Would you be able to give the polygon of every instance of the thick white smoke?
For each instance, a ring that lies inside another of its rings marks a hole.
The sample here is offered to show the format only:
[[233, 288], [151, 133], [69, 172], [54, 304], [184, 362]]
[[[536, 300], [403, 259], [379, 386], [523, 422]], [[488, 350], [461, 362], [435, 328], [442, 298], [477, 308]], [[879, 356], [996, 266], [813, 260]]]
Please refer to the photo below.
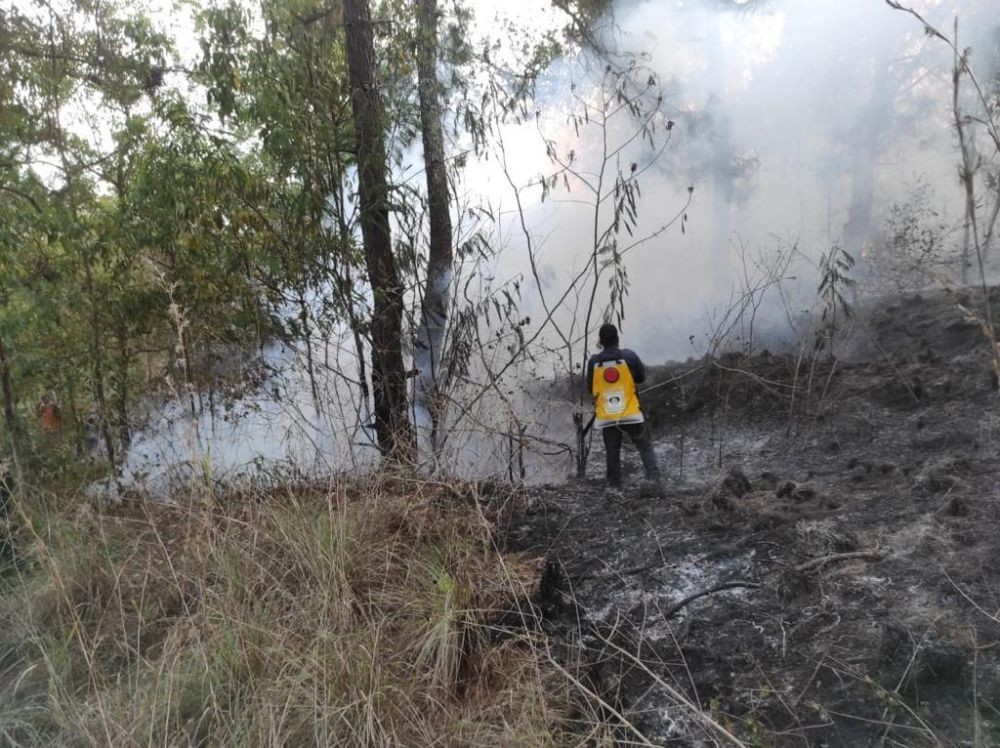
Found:
[[[652, 146], [639, 139], [620, 153], [620, 162], [643, 168], [636, 237], [654, 231], [683, 208], [693, 187], [683, 233], [678, 223], [627, 256], [631, 290], [624, 305], [623, 341], [652, 363], [703, 353], [713, 324], [749, 276], [760, 276], [754, 261], [771, 262], [776, 251], [796, 244], [802, 253], [786, 270], [785, 297], [773, 292], [762, 303], [755, 326], [762, 345], [789, 338], [788, 318], [815, 303], [816, 259], [833, 244], [842, 244], [858, 259], [861, 276], [886, 209], [921, 179], [931, 186], [931, 200], [945, 222], [960, 223], [962, 208], [950, 111], [949, 54], [912, 19], [877, 0], [773, 0], [747, 12], [731, 2], [622, 2], [615, 6], [613, 43], [656, 72], [665, 93], [662, 121], [674, 120], [669, 147], [654, 165], [650, 162], [666, 131], [661, 127]], [[315, 405], [304, 354], [274, 347], [266, 358], [283, 373], [225, 413], [203, 414], [193, 420], [178, 403], [156, 411], [160, 425], [140, 432], [126, 462], [126, 478], [151, 486], [163, 483], [178, 464], [188, 463], [184, 474], [232, 475], [282, 467], [311, 476], [372, 460], [371, 436], [352, 403], [339, 407], [356, 390], [335, 372], [353, 370], [351, 345], [336, 337], [313, 340], [317, 357], [334, 363], [316, 370], [322, 406]], [[534, 321], [523, 330], [530, 337], [545, 316], [527, 257], [528, 238], [536, 251], [539, 284], [551, 306], [589, 258], [593, 240], [593, 211], [580, 180], [558, 185], [543, 203], [538, 186], [520, 191], [528, 236], [522, 229], [510, 182], [520, 187], [553, 170], [542, 136], [565, 158], [572, 151], [581, 172], [596, 173], [601, 147], [600, 131], [572, 126], [573, 97], [590, 95], [602, 68], [567, 58], [558, 60], [540, 84], [539, 119], [501, 129], [508, 170], [505, 176], [497, 156], [471, 164], [464, 174], [466, 196], [495, 206], [496, 281], [524, 276], [524, 313]], [[559, 350], [538, 356], [535, 367], [515, 366], [497, 386], [496, 398], [481, 400], [456, 426], [450, 467], [475, 474], [502, 472], [516, 453], [514, 439], [485, 432], [517, 423], [531, 436], [570, 441], [571, 423], [566, 405], [542, 401], [522, 385], [538, 376], [563, 375], [572, 364]], [[987, 65], [988, 0], [924, 1], [914, 4], [945, 30], [958, 12], [976, 61]], [[586, 289], [570, 294], [555, 318], [565, 332], [572, 327], [578, 366]], [[565, 453], [547, 441], [549, 476], [569, 469]], [[613, 145], [629, 139], [631, 124], [620, 117], [608, 131]], [[594, 329], [610, 293], [602, 281]], [[551, 329], [537, 341], [555, 346], [559, 339]]]
[[[625, 337], [654, 361], [702, 352], [713, 321], [740, 290], [756, 259], [771, 258], [777, 248], [797, 245], [802, 255], [790, 268], [785, 301], [775, 294], [763, 305], [759, 329], [770, 330], [770, 343], [787, 337], [787, 315], [808, 309], [815, 299], [819, 255], [838, 243], [856, 258], [861, 278], [886, 211], [921, 181], [930, 185], [932, 206], [946, 224], [959, 225], [964, 205], [956, 174], [957, 155], [950, 111], [950, 51], [938, 40], [927, 37], [917, 21], [877, 0], [777, 0], [749, 5], [710, 0], [665, 2], [648, 0], [615, 5], [613, 42], [619, 50], [636, 54], [660, 77], [667, 97], [664, 111], [677, 122], [671, 146], [655, 168], [643, 176], [637, 235], [652, 230], [685, 201], [688, 184], [695, 188], [684, 233], [677, 226], [639, 249], [630, 257], [631, 292], [625, 305]], [[593, 243], [584, 208], [555, 199], [582, 197], [576, 187], [541, 204], [536, 189], [528, 206], [528, 221], [551, 294], [586, 257]], [[581, 162], [595, 162], [598, 138], [577, 135], [566, 122], [571, 85], [586, 76], [575, 61], [561, 60], [544, 83], [543, 131], [564, 154], [573, 150]], [[989, 2], [924, 0], [912, 6], [949, 33], [956, 13], [961, 21], [962, 44], [973, 46], [973, 64], [990, 65]], [[517, 153], [510, 170], [521, 183], [551, 168], [533, 123], [507, 129], [508, 153]], [[512, 211], [512, 193], [490, 163], [473, 184]], [[510, 238], [510, 254], [505, 263], [511, 272], [527, 272], [515, 217], [507, 213], [500, 230]], [[654, 150], [647, 145], [630, 148], [624, 156], [643, 164]]]

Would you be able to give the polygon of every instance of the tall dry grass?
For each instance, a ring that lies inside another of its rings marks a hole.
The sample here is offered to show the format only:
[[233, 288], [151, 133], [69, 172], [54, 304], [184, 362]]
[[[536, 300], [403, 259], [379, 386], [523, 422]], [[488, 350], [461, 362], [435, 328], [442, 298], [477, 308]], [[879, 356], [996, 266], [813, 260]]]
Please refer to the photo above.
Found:
[[74, 508], [53, 499], [20, 505], [20, 547], [23, 569], [5, 580], [0, 626], [0, 745], [547, 745], [573, 741], [562, 731], [570, 697], [565, 679], [545, 665], [528, 633], [497, 632], [493, 623], [530, 594], [539, 574], [536, 560], [499, 553], [478, 504], [460, 499], [461, 487], [415, 479], [377, 477], [308, 488], [173, 505], [136, 503], [98, 511], [86, 503]]

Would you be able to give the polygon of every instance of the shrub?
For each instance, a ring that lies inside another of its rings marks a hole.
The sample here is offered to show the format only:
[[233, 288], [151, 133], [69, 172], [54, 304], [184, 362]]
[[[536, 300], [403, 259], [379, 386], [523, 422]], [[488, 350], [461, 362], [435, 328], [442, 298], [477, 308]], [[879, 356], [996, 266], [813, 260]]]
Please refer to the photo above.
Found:
[[568, 695], [563, 684], [541, 665], [529, 633], [493, 635], [492, 624], [529, 594], [538, 576], [537, 560], [498, 553], [488, 524], [474, 502], [456, 499], [453, 487], [415, 480], [374, 478], [367, 481], [230, 498], [221, 503], [125, 504], [105, 512], [38, 504], [36, 517], [24, 516], [21, 543], [30, 568], [10, 582], [3, 614], [8, 694], [0, 686], [0, 734], [13, 744], [325, 745], [556, 744]]

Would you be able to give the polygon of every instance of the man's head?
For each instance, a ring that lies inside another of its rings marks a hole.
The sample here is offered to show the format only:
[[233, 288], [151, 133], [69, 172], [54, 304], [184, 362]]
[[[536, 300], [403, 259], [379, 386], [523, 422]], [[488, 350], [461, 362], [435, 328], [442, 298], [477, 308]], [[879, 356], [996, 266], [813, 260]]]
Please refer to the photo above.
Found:
[[599, 330], [599, 344], [604, 348], [617, 346], [619, 342], [619, 336], [618, 331], [615, 325], [608, 323], [604, 323]]

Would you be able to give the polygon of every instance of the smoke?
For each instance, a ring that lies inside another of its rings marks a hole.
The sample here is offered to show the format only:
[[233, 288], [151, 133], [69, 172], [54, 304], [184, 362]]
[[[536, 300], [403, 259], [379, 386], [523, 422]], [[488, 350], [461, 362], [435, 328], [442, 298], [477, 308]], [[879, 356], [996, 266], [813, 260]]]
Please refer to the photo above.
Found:
[[[636, 249], [628, 259], [630, 291], [624, 305], [624, 338], [653, 361], [703, 353], [715, 321], [745, 286], [794, 245], [797, 251], [781, 296], [775, 288], [760, 309], [759, 327], [769, 344], [792, 339], [791, 321], [814, 306], [819, 256], [836, 243], [855, 256], [858, 279], [871, 279], [870, 259], [885, 212], [920, 183], [930, 184], [933, 208], [946, 223], [959, 224], [964, 207], [956, 173], [957, 156], [951, 117], [950, 51], [938, 40], [927, 37], [916, 19], [873, 0], [775, 0], [766, 4], [648, 0], [616, 4], [604, 39], [657, 74], [665, 94], [664, 115], [676, 121], [669, 148], [642, 177], [636, 236], [652, 232], [685, 203], [689, 185], [694, 189], [686, 221]], [[541, 200], [540, 190], [528, 191], [527, 222], [538, 251], [542, 292], [556, 293], [586, 259], [594, 242], [586, 209], [573, 202], [587, 196], [572, 183]], [[567, 117], [588, 75], [593, 79], [596, 69], [574, 58], [557, 61], [542, 84], [540, 128], [563, 156], [572, 151], [580, 164], [599, 163], [600, 138], [570, 128]], [[991, 70], [987, 1], [913, 2], [913, 6], [949, 34], [955, 13], [961, 18], [962, 44], [973, 46], [973, 64]], [[552, 168], [534, 122], [503, 130], [512, 178], [521, 185]], [[507, 271], [528, 274], [526, 237], [518, 236], [517, 216], [501, 211], [498, 233], [509, 238]], [[491, 161], [469, 183], [483, 192], [512, 212], [512, 192]], [[643, 166], [653, 162], [656, 145], [637, 143], [621, 154]], [[612, 138], [626, 139], [629, 125], [617, 123]], [[605, 309], [611, 292], [602, 284], [598, 307]]]
[[[815, 305], [818, 257], [838, 243], [858, 260], [857, 277], [865, 279], [885, 212], [919, 185], [925, 185], [941, 221], [957, 224], [963, 211], [950, 109], [950, 54], [911, 18], [874, 0], [774, 0], [768, 3], [649, 1], [617, 4], [605, 40], [655, 74], [663, 96], [651, 140], [634, 136], [635, 119], [617, 116], [608, 126], [608, 176], [635, 167], [641, 192], [631, 233], [619, 232], [624, 247], [641, 236], [656, 235], [628, 251], [622, 341], [651, 363], [703, 353], [725, 310], [745, 289], [778, 268], [784, 281], [758, 299], [755, 325], [757, 345], [791, 343], [792, 324]], [[584, 55], [558, 59], [539, 84], [538, 117], [503, 127], [490, 158], [471, 162], [463, 174], [462, 206], [481, 201], [493, 206], [494, 265], [458, 268], [457, 279], [489, 270], [478, 286], [497, 288], [506, 280], [523, 277], [521, 314], [534, 320], [522, 332], [530, 337], [555, 306], [552, 318], [573, 344], [571, 358], [551, 328], [537, 338], [534, 363], [518, 364], [494, 383], [496, 391], [456, 417], [445, 457], [451, 471], [474, 475], [526, 468], [529, 476], [558, 477], [569, 466], [561, 444], [571, 441], [569, 411], [562, 403], [536, 389], [539, 381], [580, 369], [584, 341], [593, 335], [612, 299], [607, 276], [600, 282], [591, 330], [582, 330], [589, 287], [565, 291], [590, 260], [596, 220], [586, 184], [600, 174], [605, 132], [569, 118], [597, 94], [604, 64]], [[151, 404], [153, 424], [139, 432], [125, 462], [124, 482], [165, 487], [180, 468], [183, 479], [273, 473], [281, 468], [307, 477], [370, 464], [375, 454], [355, 384], [344, 379], [356, 354], [347, 335], [336, 329], [328, 334], [313, 331], [314, 371], [309, 374], [303, 350], [273, 345], [263, 359], [277, 373], [223, 409], [191, 415], [183, 403]], [[946, 31], [958, 12], [976, 65], [991, 69], [987, 0], [925, 1], [914, 5]], [[489, 361], [471, 362], [468, 396], [502, 364], [502, 345]], [[558, 170], [549, 148], [577, 171], [544, 192], [537, 180]], [[612, 218], [606, 205], [597, 223]], [[469, 222], [457, 214], [456, 227]]]
[[[351, 333], [342, 325], [330, 330], [310, 329], [311, 357], [304, 343], [271, 342], [259, 353], [222, 348], [197, 365], [202, 376], [214, 378], [214, 386], [197, 392], [179, 391], [168, 397], [148, 398], [135, 418], [135, 433], [113, 481], [102, 481], [92, 487], [93, 496], [115, 495], [121, 490], [136, 491], [161, 500], [189, 489], [215, 485], [272, 485], [291, 480], [322, 480], [335, 473], [366, 471], [379, 462], [372, 416], [360, 393], [356, 372], [357, 357]], [[416, 379], [412, 390], [413, 418], [420, 434], [422, 466], [430, 468], [434, 459], [451, 474], [472, 477], [495, 476], [543, 481], [564, 477], [568, 463], [565, 445], [568, 428], [563, 407], [546, 399], [537, 377], [519, 366], [512, 369], [509, 376], [520, 382], [520, 387], [496, 386], [484, 397], [475, 397], [481, 391], [476, 385], [456, 388], [451, 396], [470, 407], [452, 408], [442, 426], [448, 437], [432, 454], [426, 412], [418, 405]], [[317, 296], [308, 300], [313, 312], [321, 303]]]

